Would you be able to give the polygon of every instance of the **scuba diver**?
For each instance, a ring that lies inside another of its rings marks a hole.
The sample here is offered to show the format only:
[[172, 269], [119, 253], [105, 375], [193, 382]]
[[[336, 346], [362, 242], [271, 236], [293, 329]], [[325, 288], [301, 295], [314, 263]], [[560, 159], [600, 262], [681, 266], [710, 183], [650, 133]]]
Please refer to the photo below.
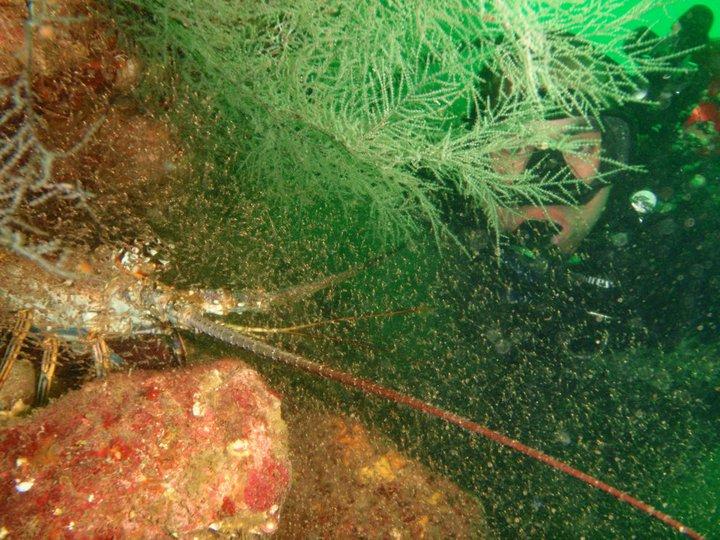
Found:
[[[511, 243], [500, 254], [503, 285], [499, 300], [510, 307], [505, 316], [520, 318], [523, 326], [532, 320], [546, 340], [561, 345], [573, 356], [591, 355], [608, 346], [622, 348], [635, 343], [670, 339], [688, 325], [669, 316], [676, 307], [673, 296], [693, 296], [692, 310], [703, 292], [696, 286], [684, 290], [675, 280], [688, 278], [681, 268], [688, 261], [672, 259], [673, 255], [696, 244], [682, 234], [673, 237], [666, 223], [658, 235], [656, 223], [666, 220], [655, 209], [664, 199], [663, 188], [673, 184], [667, 177], [680, 170], [685, 162], [670, 150], [677, 141], [677, 132], [708, 84], [708, 72], [696, 68], [705, 51], [713, 18], [711, 9], [696, 4], [679, 17], [668, 36], [662, 39], [646, 28], [639, 29], [627, 49], [637, 48], [652, 58], [667, 58], [676, 71], [649, 76], [641, 101], [604, 112], [597, 121], [572, 118], [548, 120], [560, 126], [581, 127], [577, 136], [588, 140], [581, 154], [529, 148], [518, 154], [498, 156], [503, 170], [516, 173], [534, 167], [535, 172], [549, 177], [565, 167], [587, 188], [575, 205], [523, 206], [500, 211], [500, 227], [509, 234]], [[619, 164], [638, 164], [650, 171], [645, 176]], [[702, 274], [701, 268], [693, 270], [696, 277]]]
[[[626, 44], [626, 50], [641, 49], [646, 56], [665, 59], [669, 67], [678, 71], [649, 74], [640, 100], [603, 114], [600, 121], [571, 118], [548, 120], [548, 125], [558, 125], [558, 136], [564, 135], [564, 127], [588, 128], [568, 138], [572, 140], [587, 139], [589, 145], [582, 149], [582, 154], [562, 153], [562, 161], [554, 160], [562, 166], [563, 160], [576, 178], [591, 188], [575, 205], [525, 206], [501, 211], [500, 226], [506, 232], [513, 232], [526, 221], [553, 221], [561, 230], [551, 241], [564, 253], [573, 253], [598, 221], [608, 202], [611, 187], [607, 180], [617, 184], [618, 174], [613, 179], [612, 163], [629, 163], [632, 140], [649, 135], [656, 141], [668, 130], [674, 131], [679, 120], [687, 118], [691, 105], [696, 104], [707, 81], [706, 72], [697, 70], [697, 61], [704, 52], [709, 40], [708, 34], [713, 22], [712, 10], [702, 5], [695, 5], [682, 14], [674, 25], [671, 34], [663, 39], [647, 28], [638, 29], [633, 40]], [[542, 153], [537, 148], [529, 147], [519, 154], [498, 156], [503, 162], [502, 172], [520, 172], [540, 162]], [[633, 161], [645, 164], [639, 158], [635, 155]], [[538, 170], [539, 174], [548, 174], [548, 170]]]
[[[647, 94], [650, 103], [628, 106], [624, 115], [635, 134], [633, 141], [633, 161], [642, 165], [646, 172], [615, 184], [613, 198], [609, 203], [598, 235], [589, 240], [587, 251], [593, 264], [612, 268], [622, 275], [623, 295], [627, 304], [632, 304], [653, 342], [673, 346], [682, 339], [711, 340], [717, 335], [720, 316], [715, 304], [720, 294], [720, 254], [718, 250], [720, 224], [718, 186], [711, 180], [719, 178], [720, 155], [706, 152], [703, 146], [717, 139], [716, 118], [709, 114], [713, 100], [708, 94], [712, 80], [720, 78], [720, 50], [709, 41], [708, 34], [713, 22], [712, 10], [697, 4], [684, 13], [673, 26], [673, 33], [657, 43], [655, 54], [666, 55], [679, 50], [688, 52], [675, 58], [673, 63], [682, 70], [676, 75], [656, 76], [650, 79]], [[702, 144], [688, 131], [689, 126], [708, 140]]]

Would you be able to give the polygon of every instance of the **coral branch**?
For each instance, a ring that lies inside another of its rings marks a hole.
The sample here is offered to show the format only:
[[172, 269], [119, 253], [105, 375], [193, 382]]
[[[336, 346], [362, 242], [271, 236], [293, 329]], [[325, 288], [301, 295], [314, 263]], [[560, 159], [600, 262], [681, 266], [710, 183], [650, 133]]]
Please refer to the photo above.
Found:
[[[36, 57], [33, 50], [33, 34], [38, 24], [30, 2], [25, 18], [19, 10], [11, 17], [3, 13], [2, 25], [7, 25], [17, 35], [15, 56], [18, 64], [15, 71], [2, 73], [0, 84], [0, 245], [35, 262], [44, 269], [68, 279], [75, 275], [64, 266], [65, 245], [56, 238], [48, 239], [42, 225], [37, 226], [32, 222], [42, 220], [40, 207], [56, 201], [65, 201], [89, 211], [87, 204], [90, 194], [83, 189], [79, 182], [66, 183], [58, 180], [56, 170], [60, 161], [78, 152], [93, 137], [104, 118], [94, 122], [68, 150], [56, 149], [44, 142], [41, 134], [45, 126], [41, 115], [36, 110], [33, 84], [38, 75], [32, 72]], [[59, 133], [52, 132], [53, 136], [59, 138]]]

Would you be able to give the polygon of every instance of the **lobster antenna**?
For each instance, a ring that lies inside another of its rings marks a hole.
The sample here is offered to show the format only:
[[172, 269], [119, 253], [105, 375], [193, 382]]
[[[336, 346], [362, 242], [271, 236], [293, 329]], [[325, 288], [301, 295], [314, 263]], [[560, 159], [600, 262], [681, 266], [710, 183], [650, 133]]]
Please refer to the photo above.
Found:
[[242, 333], [259, 333], [266, 334], [295, 333], [299, 331], [324, 326], [341, 323], [348, 323], [353, 324], [360, 321], [374, 318], [389, 317], [401, 315], [422, 313], [429, 310], [428, 306], [421, 305], [413, 307], [394, 310], [390, 310], [374, 312], [368, 312], [353, 316], [339, 317], [314, 321], [283, 327], [268, 328], [266, 327], [253, 327], [224, 323], [223, 326], [230, 328]]
[[440, 419], [470, 432], [478, 434], [501, 445], [515, 450], [611, 495], [694, 540], [703, 540], [704, 536], [647, 503], [547, 454], [471, 420], [367, 379], [325, 366], [293, 353], [285, 351], [203, 317], [184, 313], [176, 313], [177, 321], [197, 331], [252, 353], [340, 383], [347, 387], [358, 389], [367, 394], [372, 394]]
[[357, 265], [342, 272], [324, 277], [312, 282], [290, 287], [271, 293], [261, 291], [249, 294], [243, 299], [243, 303], [254, 307], [250, 308], [257, 311], [266, 311], [279, 305], [292, 303], [302, 298], [311, 296], [321, 290], [327, 289], [352, 278], [371, 267], [380, 263], [399, 250], [400, 247], [381, 254], [361, 264]]

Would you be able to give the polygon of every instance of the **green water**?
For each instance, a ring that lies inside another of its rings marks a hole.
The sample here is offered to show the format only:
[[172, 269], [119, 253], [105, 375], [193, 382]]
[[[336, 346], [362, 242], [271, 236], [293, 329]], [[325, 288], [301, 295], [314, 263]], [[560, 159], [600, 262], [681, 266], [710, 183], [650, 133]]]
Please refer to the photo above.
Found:
[[[179, 87], [192, 93], [170, 116], [191, 140], [195, 175], [176, 188], [170, 205], [152, 223], [162, 238], [177, 243], [175, 272], [165, 277], [179, 287], [199, 283], [211, 287], [279, 289], [363, 265], [357, 276], [309, 299], [242, 323], [270, 327], [355, 316], [353, 323], [337, 322], [295, 335], [281, 335], [272, 342], [318, 361], [373, 380], [472, 419], [544, 451], [646, 501], [711, 537], [720, 537], [720, 431], [720, 367], [718, 334], [720, 286], [720, 169], [717, 156], [699, 156], [673, 131], [642, 130], [636, 149], [649, 173], [632, 173], [615, 189], [611, 205], [572, 261], [547, 248], [549, 232], [540, 228], [504, 240], [504, 251], [497, 255], [494, 233], [469, 197], [441, 191], [437, 206], [449, 233], [438, 239], [422, 219], [412, 235], [388, 238], [377, 234], [378, 216], [367, 196], [346, 192], [343, 175], [378, 174], [377, 169], [337, 165], [347, 156], [321, 129], [307, 134], [291, 110], [282, 114], [287, 141], [263, 124], [229, 112], [243, 109], [246, 97], [220, 76], [234, 49], [230, 40], [204, 58], [202, 44], [181, 33], [192, 25], [157, 16], [152, 27], [179, 39], [162, 51], [177, 63]], [[673, 538], [668, 528], [607, 495], [514, 452], [414, 412], [260, 360], [256, 366], [293, 399], [318, 396], [330, 408], [355, 413], [395, 438], [408, 453], [419, 457], [481, 499], [494, 534], [503, 538]], [[281, 183], [283, 172], [337, 176], [338, 193], [324, 200], [314, 191]], [[633, 190], [652, 188], [666, 207], [648, 216], [637, 215], [628, 204]], [[252, 160], [265, 161], [274, 176], [267, 190], [259, 176]], [[676, 6], [656, 29], [663, 34], [684, 6]], [[364, 315], [417, 307], [417, 313], [368, 318]], [[212, 103], [213, 117], [203, 118], [194, 100]], [[289, 157], [278, 150], [295, 136], [300, 142]], [[170, 94], [161, 68], [150, 82]], [[586, 277], [612, 281], [608, 289], [588, 282]], [[707, 180], [699, 187], [690, 182], [699, 173]], [[535, 252], [532, 262], [516, 246]], [[653, 148], [668, 149], [659, 157]]]
[[[349, 281], [319, 296], [252, 321], [255, 325], [273, 326], [424, 305], [429, 312], [334, 325], [274, 342], [322, 362], [374, 380], [480, 422], [549, 453], [660, 508], [711, 537], [720, 534], [717, 479], [720, 475], [718, 420], [720, 416], [720, 370], [716, 312], [711, 311], [717, 297], [717, 279], [705, 290], [698, 290], [720, 267], [717, 253], [703, 254], [707, 279], [695, 283], [688, 274], [679, 287], [663, 268], [696, 264], [699, 242], [678, 237], [667, 241], [691, 242], [683, 252], [655, 256], [640, 274], [645, 287], [636, 292], [630, 288], [590, 306], [619, 318], [599, 325], [576, 304], [587, 300], [572, 297], [560, 283], [535, 293], [530, 306], [508, 302], [506, 293], [515, 276], [499, 272], [493, 257], [472, 260], [458, 249], [446, 248], [439, 256], [434, 242], [411, 249], [402, 246]], [[612, 498], [514, 452], [399, 407], [260, 360], [256, 364], [286, 395], [319, 397], [329, 408], [356, 414], [397, 439], [406, 451], [421, 458], [483, 500], [492, 528], [500, 537], [603, 538], [618, 537], [673, 538], [669, 529]], [[293, 214], [293, 230], [275, 229], [279, 236], [268, 243], [278, 250], [265, 275], [255, 275], [243, 286], [260, 286], [271, 281], [280, 288], [363, 263], [380, 251], [379, 246], [352, 243], [353, 231], [361, 231], [362, 215], [355, 224], [323, 207], [315, 213]], [[204, 261], [229, 265], [235, 260], [227, 252], [218, 257], [211, 245], [204, 254], [193, 253], [189, 262], [201, 281], [207, 271], [217, 276], [217, 267], [205, 268]], [[638, 245], [626, 248], [625, 267], [615, 261], [613, 271], [601, 275], [620, 281], [648, 251]], [[711, 315], [699, 321], [679, 307], [686, 296]], [[258, 265], [247, 257], [257, 245], [253, 241], [238, 259], [244, 268]], [[676, 312], [676, 319], [655, 320], [652, 310]], [[608, 332], [607, 344], [597, 355], [592, 341]], [[271, 238], [270, 231], [256, 232], [255, 240]], [[608, 254], [600, 249], [597, 264], [608, 262]], [[613, 228], [601, 225], [606, 244]], [[717, 214], [702, 226], [717, 227]], [[636, 223], [637, 233], [655, 225]], [[617, 297], [630, 304], [617, 309]], [[347, 232], [336, 235], [334, 225]], [[193, 282], [190, 269], [183, 276]]]
[[[655, 22], [654, 27], [659, 35], [663, 35], [670, 31], [673, 22], [690, 7], [699, 3], [691, 0], [680, 0], [682, 1], [669, 2], [664, 5], [660, 5], [652, 11], [648, 13], [648, 20]], [[714, 39], [720, 37], [720, 25], [717, 20], [718, 12], [718, 7], [709, 2], [706, 5], [714, 11], [716, 19], [709, 33], [710, 38]], [[635, 5], [638, 2], [628, 2], [629, 6]]]

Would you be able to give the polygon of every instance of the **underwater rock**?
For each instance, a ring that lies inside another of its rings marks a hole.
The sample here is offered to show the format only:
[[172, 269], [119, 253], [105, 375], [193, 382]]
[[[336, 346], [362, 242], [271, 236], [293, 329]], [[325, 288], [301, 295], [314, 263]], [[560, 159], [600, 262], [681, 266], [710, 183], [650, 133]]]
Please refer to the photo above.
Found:
[[294, 477], [278, 532], [278, 538], [491, 538], [481, 503], [442, 476], [432, 473], [427, 467], [400, 452], [386, 439], [357, 421], [341, 415], [310, 411], [303, 405], [296, 410], [290, 410], [287, 419], [290, 436]]
[[236, 533], [272, 533], [278, 527], [279, 511], [291, 478], [286, 429], [280, 415], [280, 399], [270, 392], [257, 373], [241, 363], [227, 359], [171, 372], [143, 371], [127, 374], [114, 374], [68, 394], [11, 427], [0, 429], [0, 537], [22, 538], [31, 537], [114, 537], [205, 536]]
[[104, 123], [98, 131], [96, 143], [88, 146], [88, 153], [92, 155], [92, 171], [88, 171], [98, 189], [109, 186], [118, 189], [141, 185], [157, 187], [158, 183], [167, 182], [167, 176], [179, 169], [183, 170], [187, 165], [177, 138], [169, 124], [142, 114], [141, 110], [127, 103], [125, 106], [117, 106], [108, 114]]
[[[100, 5], [94, 1], [82, 0], [57, 0], [36, 3], [34, 7], [35, 19], [26, 31], [30, 8], [27, 2], [17, 0], [0, 4], [0, 80], [16, 78], [31, 58], [33, 77], [38, 78], [53, 78], [73, 72], [75, 76], [81, 76], [91, 88], [100, 78], [109, 81], [115, 78], [117, 68], [125, 68], [127, 59], [117, 55], [115, 50], [117, 38], [108, 22], [94, 15]], [[32, 37], [32, 48], [28, 47], [27, 37]]]
[[31, 404], [35, 396], [36, 376], [35, 369], [30, 361], [23, 359], [18, 359], [9, 374], [8, 378], [3, 385], [0, 385], [0, 422], [6, 416], [11, 416], [14, 410], [22, 410], [27, 406], [22, 404]]
[[24, 6], [19, 3], [0, 7], [0, 39], [0, 81], [16, 75], [20, 69], [22, 51], [24, 43], [23, 19], [24, 13]]

